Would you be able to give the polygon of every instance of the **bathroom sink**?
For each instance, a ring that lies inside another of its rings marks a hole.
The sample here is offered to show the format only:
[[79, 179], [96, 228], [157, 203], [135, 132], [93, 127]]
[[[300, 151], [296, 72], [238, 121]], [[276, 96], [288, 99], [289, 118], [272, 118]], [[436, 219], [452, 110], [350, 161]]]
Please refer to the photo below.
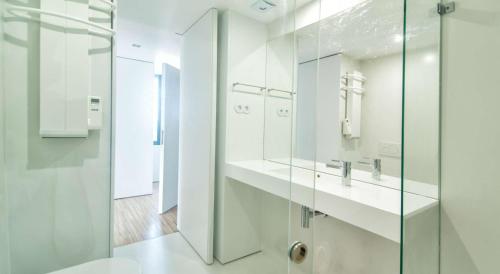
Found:
[[[364, 229], [396, 242], [400, 242], [401, 200], [401, 191], [390, 187], [354, 180], [351, 186], [343, 185], [339, 176], [298, 167], [293, 167], [273, 161], [260, 160], [246, 161], [230, 162], [225, 165], [228, 177], [285, 199], [290, 199], [296, 203], [307, 206], [333, 217]], [[404, 192], [404, 201], [403, 216], [407, 219], [438, 205], [438, 200], [430, 197]]]

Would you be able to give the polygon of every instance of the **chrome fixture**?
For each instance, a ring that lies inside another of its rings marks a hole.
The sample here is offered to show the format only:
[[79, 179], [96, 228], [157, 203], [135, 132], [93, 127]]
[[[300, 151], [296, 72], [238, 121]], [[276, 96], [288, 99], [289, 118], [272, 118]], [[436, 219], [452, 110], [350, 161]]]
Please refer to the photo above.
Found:
[[381, 179], [381, 159], [377, 158], [373, 158], [375, 159], [371, 159], [371, 162], [359, 161], [357, 162], [360, 164], [364, 165], [368, 165], [372, 167], [372, 178], [378, 181], [382, 180]]
[[351, 162], [347, 161], [343, 161], [342, 164], [342, 183], [346, 186], [351, 186]]
[[302, 263], [305, 259], [307, 255], [308, 251], [307, 245], [299, 241], [297, 241], [293, 243], [289, 249], [289, 257], [291, 261], [297, 264], [298, 264]]
[[342, 166], [342, 162], [338, 160], [331, 160], [331, 162], [326, 164], [326, 167], [331, 168], [340, 169]]
[[342, 183], [347, 186], [351, 186], [351, 162], [349, 161], [331, 160], [331, 162], [325, 165], [329, 168], [333, 168], [338, 169], [342, 168]]
[[456, 9], [456, 5], [454, 1], [446, 3], [438, 3], [437, 6], [437, 13], [440, 15], [445, 15], [454, 12]]
[[309, 208], [309, 207], [301, 205], [301, 224], [302, 228], [309, 228], [310, 226], [310, 220], [313, 216], [317, 216], [321, 215], [325, 217], [329, 216], [319, 211], [314, 211]]

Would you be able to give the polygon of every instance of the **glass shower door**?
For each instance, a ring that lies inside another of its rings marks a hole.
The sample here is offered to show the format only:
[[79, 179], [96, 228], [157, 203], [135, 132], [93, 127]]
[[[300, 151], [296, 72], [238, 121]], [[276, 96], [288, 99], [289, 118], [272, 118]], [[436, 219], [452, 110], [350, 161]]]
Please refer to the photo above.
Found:
[[402, 169], [401, 193], [402, 203], [401, 230], [403, 234], [401, 238], [401, 273], [408, 274], [428, 273], [433, 274], [439, 274], [440, 212], [439, 194], [440, 186], [440, 99], [441, 27], [441, 15], [438, 9], [444, 11], [446, 6], [435, 0], [406, 0], [405, 27], [405, 46], [403, 67], [404, 71], [402, 145], [403, 149], [402, 158], [403, 162]]
[[[436, 24], [435, 5], [421, 1], [408, 1], [414, 12], [407, 20], [412, 22], [405, 29], [405, 1], [394, 0], [374, 1], [343, 1], [321, 0], [295, 9], [295, 52], [293, 89], [290, 95], [272, 87], [281, 77], [279, 71], [268, 69], [275, 63], [284, 64], [269, 58], [274, 52], [286, 53], [276, 45], [283, 42], [283, 37], [272, 39], [268, 46], [268, 62], [265, 133], [265, 160], [289, 165], [290, 191], [289, 243], [291, 251], [290, 271], [317, 273], [402, 273], [406, 266], [411, 266], [415, 257], [429, 262], [429, 272], [435, 268], [437, 242], [433, 235], [425, 232], [436, 228], [437, 221], [435, 213], [438, 203], [435, 158], [437, 147], [436, 122], [437, 98], [436, 65], [428, 53], [436, 53]], [[420, 87], [416, 81], [404, 81], [409, 72], [416, 78], [422, 69], [429, 73], [428, 86]], [[403, 135], [403, 122], [425, 122], [424, 116], [429, 119], [428, 123], [411, 126], [411, 136]], [[302, 243], [307, 249], [307, 257], [299, 264], [295, 263], [294, 250], [300, 255]], [[276, 143], [277, 135], [290, 130], [290, 143]], [[413, 58], [420, 66], [422, 61], [430, 67], [417, 67], [403, 62]], [[283, 157], [278, 154], [278, 144], [291, 149]], [[408, 173], [416, 176], [406, 177], [403, 185], [403, 165]], [[404, 87], [418, 95], [405, 97]], [[289, 107], [293, 110], [289, 119], [283, 119]], [[417, 98], [428, 103], [425, 108], [416, 102]], [[405, 46], [419, 54], [406, 54]], [[417, 144], [428, 143], [426, 150], [420, 149]], [[404, 253], [406, 247], [414, 253]], [[409, 247], [419, 242], [419, 247]]]
[[[282, 273], [313, 273], [314, 250], [313, 233], [315, 211], [314, 204], [315, 163], [314, 157], [298, 157], [303, 153], [309, 156], [315, 152], [315, 133], [309, 132], [308, 127], [315, 124], [314, 107], [316, 71], [313, 65], [307, 73], [298, 69], [301, 51], [313, 59], [318, 57], [318, 25], [314, 23], [320, 19], [320, 1], [296, 1], [292, 0], [281, 2], [288, 7], [279, 9], [276, 19], [268, 25], [268, 37], [266, 45], [266, 78], [264, 102], [264, 162], [273, 168], [273, 173], [285, 180], [286, 188], [284, 199], [277, 199], [275, 195], [263, 194], [262, 199], [263, 206], [274, 213], [272, 220], [266, 220], [266, 231], [281, 231], [279, 238], [270, 233], [266, 244], [276, 247], [283, 261]], [[308, 111], [307, 115], [298, 118], [298, 103], [305, 100], [308, 109], [299, 109], [303, 112]], [[296, 34], [299, 27], [309, 26], [307, 34]], [[306, 76], [308, 81], [299, 82]], [[302, 141], [297, 146], [297, 139]]]
[[[107, 4], [95, 4], [91, 10], [87, 1], [0, 1], [4, 7], [1, 12], [3, 32], [1, 36], [2, 74], [0, 107], [1, 111], [0, 134], [1, 165], [0, 170], [0, 269], [1, 274], [5, 263], [7, 274], [41, 274], [93, 260], [110, 256], [111, 150], [111, 110], [113, 43], [112, 32], [113, 18]], [[93, 104], [97, 100], [102, 111], [102, 125], [90, 124], [88, 117], [90, 96]], [[62, 14], [62, 18], [68, 15], [79, 18], [78, 22], [44, 14]], [[8, 239], [4, 242], [4, 228], [8, 229]], [[3, 253], [8, 245], [10, 254]]]

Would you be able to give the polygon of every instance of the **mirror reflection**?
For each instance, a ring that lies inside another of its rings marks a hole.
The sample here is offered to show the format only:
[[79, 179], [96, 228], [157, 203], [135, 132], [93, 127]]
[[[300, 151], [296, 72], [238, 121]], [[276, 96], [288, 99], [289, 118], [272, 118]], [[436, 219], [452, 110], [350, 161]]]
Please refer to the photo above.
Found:
[[[402, 5], [391, 1], [364, 1], [342, 12], [328, 11], [328, 5], [322, 8], [321, 19], [313, 23], [309, 22], [306, 14], [296, 13], [296, 36], [289, 33], [280, 34], [268, 40], [266, 73], [267, 89], [265, 108], [264, 156], [266, 160], [292, 165], [296, 167], [339, 176], [349, 176], [354, 180], [401, 189], [401, 165], [413, 167], [405, 170], [405, 190], [436, 198], [437, 192], [439, 97], [439, 46], [437, 42], [438, 20], [429, 20], [428, 5], [416, 6], [407, 14], [408, 26], [406, 38], [406, 55], [403, 54], [404, 38]], [[402, 120], [406, 121], [404, 145], [402, 141]], [[406, 62], [405, 86], [403, 91], [403, 62]]]

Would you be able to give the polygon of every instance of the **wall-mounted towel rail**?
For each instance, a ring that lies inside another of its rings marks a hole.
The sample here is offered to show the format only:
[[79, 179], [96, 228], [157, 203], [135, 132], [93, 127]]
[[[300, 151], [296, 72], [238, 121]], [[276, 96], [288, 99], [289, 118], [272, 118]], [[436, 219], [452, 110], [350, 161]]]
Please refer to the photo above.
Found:
[[[18, 11], [37, 14], [47, 15], [64, 19], [69, 20], [83, 24], [102, 31], [103, 32], [97, 32], [89, 30], [89, 33], [91, 33], [108, 37], [113, 37], [117, 33], [113, 29], [105, 27], [90, 21], [71, 16], [61, 13], [43, 10], [35, 8], [26, 7], [15, 5], [9, 4], [5, 4], [5, 10], [11, 12]], [[104, 1], [107, 2], [109, 1]]]
[[[263, 91], [267, 88], [264, 87], [250, 84], [247, 84], [239, 82], [235, 82], [234, 84], [233, 82], [233, 89], [231, 89], [235, 92], [247, 93], [252, 94], [262, 95]], [[258, 92], [255, 92], [247, 90], [240, 90], [235, 88], [239, 86], [246, 87], [248, 87], [258, 89]]]
[[296, 94], [296, 93], [292, 91], [283, 90], [271, 88], [269, 89], [268, 90], [268, 94], [274, 91], [283, 93], [290, 94], [291, 96], [295, 94]]
[[110, 1], [104, 0], [97, 0], [100, 2], [106, 4], [110, 6], [110, 9], [115, 10], [117, 6], [116, 5], [115, 3]]
[[110, 12], [112, 13], [117, 7], [115, 3], [110, 1], [104, 0], [96, 0], [99, 2], [106, 4], [107, 7], [103, 7], [99, 5], [96, 5], [91, 3], [89, 4], [89, 8], [105, 12]]
[[348, 80], [356, 80], [364, 82], [366, 81], [366, 77], [363, 76], [358, 74], [350, 73], [345, 74], [347, 75], [342, 76], [342, 79], [346, 80], [350, 79]]

